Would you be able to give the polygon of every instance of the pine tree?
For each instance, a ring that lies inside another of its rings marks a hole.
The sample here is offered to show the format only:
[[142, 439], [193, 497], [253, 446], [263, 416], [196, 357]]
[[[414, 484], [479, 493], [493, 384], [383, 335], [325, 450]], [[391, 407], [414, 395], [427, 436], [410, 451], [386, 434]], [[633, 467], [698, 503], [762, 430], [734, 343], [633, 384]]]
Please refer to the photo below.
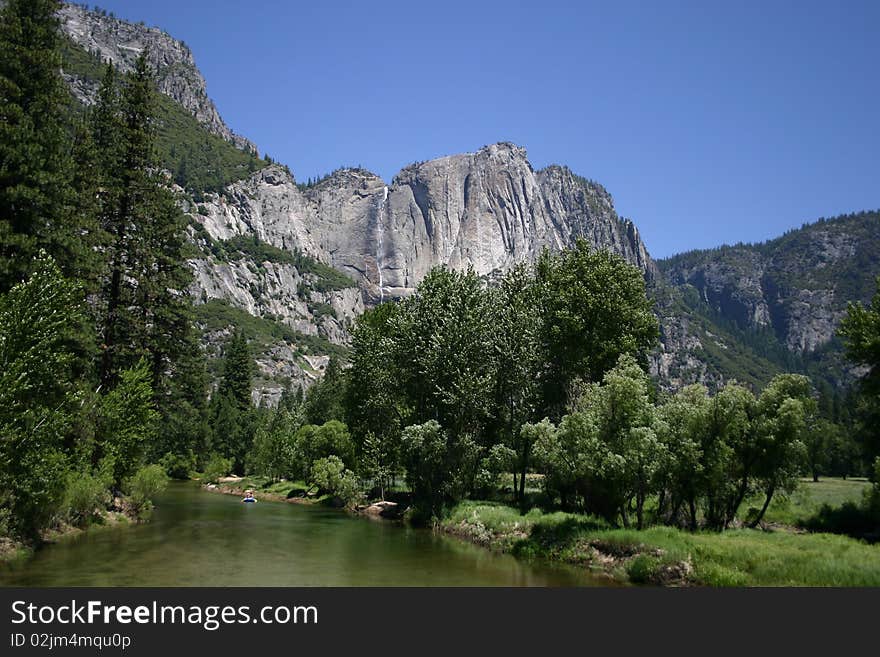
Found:
[[71, 220], [70, 206], [73, 202], [69, 141], [64, 120], [69, 98], [61, 78], [57, 12], [61, 6], [60, 0], [9, 0], [0, 10], [0, 291], [6, 291], [26, 276], [38, 250], [45, 248], [66, 274], [76, 273], [77, 260], [85, 253], [79, 239], [80, 232]]
[[236, 330], [230, 338], [224, 350], [222, 373], [222, 378], [219, 385], [218, 394], [226, 396], [236, 404], [240, 410], [244, 411], [252, 407], [251, 386], [254, 366], [245, 335], [241, 330]]
[[119, 91], [114, 70], [108, 67], [93, 118], [94, 140], [102, 155], [101, 220], [109, 238], [109, 270], [103, 294], [106, 304], [103, 325], [103, 353], [100, 371], [101, 383], [112, 385], [119, 371], [146, 357], [150, 360], [153, 389], [160, 395], [170, 395], [179, 360], [200, 355], [193, 331], [192, 305], [187, 290], [193, 278], [184, 254], [186, 221], [158, 168], [152, 119], [156, 106], [155, 83], [143, 52]]

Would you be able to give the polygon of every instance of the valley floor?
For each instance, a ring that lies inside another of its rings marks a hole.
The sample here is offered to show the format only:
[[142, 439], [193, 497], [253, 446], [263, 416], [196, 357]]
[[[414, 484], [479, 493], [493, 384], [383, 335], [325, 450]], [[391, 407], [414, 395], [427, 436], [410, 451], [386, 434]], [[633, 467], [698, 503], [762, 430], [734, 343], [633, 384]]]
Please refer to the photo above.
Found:
[[880, 547], [840, 535], [808, 533], [799, 528], [825, 504], [837, 507], [846, 502], [858, 501], [870, 484], [864, 480], [823, 478], [818, 482], [805, 479], [791, 498], [774, 500], [766, 516], [765, 529], [733, 529], [723, 532], [691, 532], [660, 526], [643, 530], [609, 529], [606, 523], [586, 516], [559, 512], [546, 514], [535, 508], [523, 515], [510, 506], [495, 502], [466, 501], [458, 505], [441, 525], [443, 530], [489, 548], [526, 558], [537, 557], [584, 566], [618, 581], [660, 585], [747, 586], [880, 586]]

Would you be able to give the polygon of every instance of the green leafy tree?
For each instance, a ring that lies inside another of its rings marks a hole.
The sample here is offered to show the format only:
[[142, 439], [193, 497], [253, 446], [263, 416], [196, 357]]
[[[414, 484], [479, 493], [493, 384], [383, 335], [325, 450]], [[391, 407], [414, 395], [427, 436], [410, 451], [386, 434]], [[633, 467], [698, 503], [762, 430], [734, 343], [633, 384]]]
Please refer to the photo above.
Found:
[[337, 457], [348, 467], [354, 468], [355, 462], [355, 447], [347, 428], [343, 423], [336, 420], [332, 420], [322, 425], [304, 425], [296, 432], [295, 439], [296, 458], [299, 465], [299, 474], [306, 480], [310, 480], [312, 465], [318, 460], [332, 455]]
[[333, 454], [329, 456], [319, 459], [312, 464], [310, 475], [310, 483], [317, 487], [320, 492], [328, 493], [337, 497], [347, 506], [353, 506], [359, 501], [361, 494], [356, 475], [350, 470], [346, 468], [342, 460]]
[[814, 482], [818, 482], [821, 475], [829, 475], [832, 467], [834, 445], [839, 441], [840, 427], [833, 422], [823, 417], [816, 420], [807, 428], [804, 438], [808, 470]]
[[477, 445], [468, 436], [454, 436], [444, 431], [434, 419], [425, 423], [405, 428], [402, 438], [403, 459], [407, 480], [412, 490], [413, 502], [417, 514], [415, 520], [425, 522], [442, 517], [444, 510], [451, 504], [461, 499], [471, 487], [474, 478], [478, 455]]
[[759, 419], [758, 424], [760, 457], [755, 475], [758, 486], [765, 495], [764, 504], [752, 522], [752, 526], [757, 526], [763, 518], [775, 493], [793, 493], [806, 461], [807, 451], [804, 442], [809, 420], [815, 419], [817, 406], [812, 396], [811, 383], [805, 375], [783, 374], [775, 377], [762, 392], [758, 400]]
[[386, 490], [391, 486], [399, 456], [396, 450], [391, 453], [388, 441], [384, 441], [370, 433], [363, 440], [359, 462], [361, 471], [365, 478], [373, 482], [373, 487], [379, 490], [380, 499], [384, 500]]
[[139, 519], [144, 520], [148, 518], [153, 508], [153, 498], [167, 488], [168, 482], [168, 476], [160, 465], [147, 465], [134, 472], [125, 482], [125, 491], [129, 497], [129, 502]]
[[408, 406], [413, 410], [409, 422], [424, 422], [434, 419], [453, 437], [468, 435], [478, 442], [491, 416], [493, 405], [493, 384], [495, 373], [493, 353], [491, 298], [474, 271], [458, 272], [441, 267], [431, 270], [419, 285], [414, 295], [403, 302], [396, 331], [401, 340], [398, 356], [403, 366], [399, 383], [405, 391]]
[[863, 442], [865, 455], [870, 463], [880, 453], [880, 277], [877, 281], [878, 289], [875, 293], [869, 306], [850, 302], [846, 315], [841, 322], [838, 333], [843, 338], [846, 356], [852, 362], [867, 369], [860, 381], [860, 393], [857, 406], [858, 430]]
[[274, 481], [284, 478], [290, 478], [295, 475], [297, 468], [297, 457], [295, 435], [301, 423], [298, 416], [283, 408], [279, 408], [271, 414], [266, 422], [261, 423], [255, 434], [253, 448], [250, 457], [250, 469], [254, 472], [268, 476]]
[[698, 522], [698, 505], [702, 495], [701, 482], [705, 480], [705, 466], [701, 447], [709, 442], [712, 417], [712, 401], [705, 386], [697, 384], [686, 387], [678, 392], [658, 410], [665, 427], [661, 435], [668, 455], [663, 464], [660, 493], [658, 503], [658, 516], [668, 523], [677, 524], [685, 511], [690, 529], [696, 529]]
[[642, 359], [658, 338], [658, 324], [646, 295], [645, 282], [640, 271], [622, 258], [607, 251], [592, 251], [586, 242], [579, 239], [573, 249], [554, 255], [545, 251], [539, 259], [536, 270], [542, 318], [541, 338], [546, 362], [544, 381], [544, 405], [551, 418], [559, 418], [573, 398], [578, 381], [597, 382], [615, 365], [620, 355], [629, 354]]
[[734, 383], [729, 383], [713, 398], [710, 428], [702, 445], [703, 475], [701, 483], [703, 490], [705, 519], [708, 526], [720, 530], [725, 529], [734, 519], [743, 502], [754, 490], [754, 479], [761, 455], [757, 432], [758, 410], [756, 397], [749, 389]]
[[496, 402], [495, 421], [504, 442], [516, 455], [514, 466], [514, 494], [521, 506], [525, 504], [525, 482], [531, 459], [531, 450], [534, 442], [531, 431], [522, 431], [522, 426], [534, 420], [540, 403], [540, 377], [543, 364], [540, 345], [541, 319], [538, 309], [537, 287], [529, 270], [525, 265], [517, 265], [505, 274], [493, 299], [494, 349]]
[[99, 414], [95, 463], [107, 458], [112, 464], [114, 485], [119, 486], [142, 465], [149, 444], [154, 440], [159, 414], [155, 411], [150, 369], [147, 361], [141, 361], [136, 367], [122, 371], [118, 385], [101, 399]]
[[[402, 365], [399, 360], [398, 347], [401, 337], [396, 332], [397, 318], [401, 305], [393, 303], [386, 303], [367, 311], [357, 319], [352, 333], [351, 366], [348, 372], [348, 384], [345, 389], [345, 416], [354, 440], [364, 454], [366, 461], [377, 465], [380, 460], [389, 477], [397, 464], [403, 418], [407, 413], [402, 387], [398, 385]], [[373, 466], [370, 467], [368, 476], [373, 476]], [[385, 477], [379, 477], [380, 483]]]
[[321, 380], [314, 384], [308, 389], [304, 403], [304, 416], [307, 423], [314, 424], [323, 424], [332, 420], [343, 421], [346, 416], [346, 399], [347, 377], [338, 358], [331, 357]]
[[215, 483], [221, 478], [232, 472], [233, 464], [233, 460], [214, 453], [208, 460], [206, 464], [203, 479], [208, 482]]
[[601, 385], [589, 384], [576, 403], [576, 411], [564, 417], [553, 437], [543, 439], [539, 449], [543, 461], [551, 468], [561, 468], [560, 474], [551, 471], [551, 480], [562, 491], [560, 482], [578, 497], [583, 508], [614, 523], [620, 521], [628, 527], [630, 510], [635, 512], [637, 525], [640, 529], [645, 523], [645, 505], [648, 497], [658, 489], [664, 456], [665, 447], [658, 437], [658, 423], [655, 409], [650, 400], [647, 377], [632, 357], [623, 355], [615, 367], [606, 374]]
[[73, 355], [65, 336], [69, 325], [77, 322], [82, 309], [78, 287], [64, 277], [53, 259], [43, 253], [31, 267], [33, 273], [27, 281], [18, 284], [0, 298], [0, 492], [0, 510], [8, 512], [14, 533], [30, 538], [46, 525], [60, 506], [64, 497], [68, 461], [63, 440], [74, 422], [77, 395], [69, 374]]

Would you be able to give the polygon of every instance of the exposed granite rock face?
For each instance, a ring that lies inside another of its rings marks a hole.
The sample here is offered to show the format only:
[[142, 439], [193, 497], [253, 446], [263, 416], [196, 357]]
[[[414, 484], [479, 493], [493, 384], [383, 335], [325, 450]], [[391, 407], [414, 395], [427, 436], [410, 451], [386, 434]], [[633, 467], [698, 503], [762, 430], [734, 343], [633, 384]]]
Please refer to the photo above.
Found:
[[703, 348], [702, 340], [691, 330], [689, 318], [675, 315], [664, 315], [659, 318], [660, 328], [660, 347], [649, 355], [649, 372], [660, 381], [663, 389], [672, 391], [693, 383], [701, 383], [710, 387], [718, 382], [718, 378], [710, 373], [705, 363], [696, 356]]
[[[246, 139], [233, 133], [224, 122], [212, 100], [207, 95], [205, 80], [196, 66], [192, 53], [185, 44], [157, 28], [128, 22], [76, 5], [65, 4], [60, 11], [62, 30], [77, 44], [84, 49], [99, 55], [102, 61], [110, 61], [124, 72], [130, 71], [141, 52], [148, 48], [149, 63], [157, 75], [159, 90], [188, 110], [211, 132], [224, 138], [242, 148], [256, 152], [256, 147]], [[66, 79], [79, 100], [87, 104], [93, 103], [97, 92], [96, 84], [67, 75]]]
[[[518, 262], [532, 261], [544, 247], [559, 251], [581, 237], [595, 248], [610, 249], [641, 269], [654, 287], [661, 327], [661, 348], [651, 356], [651, 370], [669, 390], [696, 381], [711, 385], [725, 379], [723, 360], [743, 361], [743, 335], [714, 323], [718, 317], [745, 330], [770, 329], [784, 348], [809, 355], [830, 341], [849, 300], [866, 301], [873, 292], [873, 277], [880, 272], [880, 214], [864, 213], [817, 224], [765, 244], [730, 247], [686, 254], [655, 264], [632, 222], [618, 217], [611, 196], [600, 184], [583, 179], [561, 165], [535, 171], [521, 147], [501, 142], [470, 152], [406, 166], [389, 184], [367, 170], [342, 169], [308, 188], [299, 186], [284, 167], [273, 165], [227, 187], [223, 194], [207, 194], [198, 204], [184, 201], [184, 207], [215, 241], [248, 235], [285, 250], [296, 249], [351, 276], [359, 286], [322, 294], [303, 286], [304, 275], [290, 264], [254, 261], [250, 256], [219, 261], [196, 232], [191, 235], [205, 255], [190, 262], [197, 276], [193, 291], [197, 300], [222, 299], [254, 315], [281, 322], [306, 335], [323, 337], [338, 345], [347, 343], [349, 324], [368, 304], [409, 294], [433, 265], [469, 268], [490, 279]], [[162, 92], [191, 112], [206, 129], [248, 150], [255, 148], [227, 127], [210, 98], [188, 47], [157, 28], [136, 25], [70, 4], [60, 12], [64, 32], [77, 44], [127, 71], [146, 47]], [[261, 381], [254, 397], [273, 404], [281, 394], [280, 379], [305, 387], [321, 375], [327, 356], [306, 355], [289, 343], [272, 344], [259, 358]], [[94, 101], [96, 84], [69, 74], [64, 74], [73, 93], [86, 104]], [[706, 306], [714, 316], [696, 310], [695, 304]]]
[[369, 302], [409, 294], [432, 267], [442, 264], [459, 269], [472, 267], [479, 276], [503, 272], [516, 263], [534, 260], [545, 246], [555, 251], [572, 245], [577, 237], [585, 239], [593, 246], [617, 252], [652, 278], [656, 269], [634, 225], [617, 217], [610, 195], [602, 187], [573, 175], [567, 168], [553, 167], [535, 173], [522, 148], [506, 143], [484, 147], [475, 153], [451, 156], [405, 167], [388, 186], [378, 176], [362, 170], [345, 169], [302, 191], [282, 167], [272, 166], [228, 188], [225, 195], [205, 198], [206, 214], [198, 219], [215, 240], [248, 233], [281, 248], [297, 248], [359, 280]]
[[770, 328], [781, 343], [793, 352], [809, 353], [826, 344], [832, 339], [849, 301], [868, 301], [873, 290], [873, 279], [880, 271], [880, 216], [876, 213], [860, 213], [810, 225], [764, 244], [736, 246], [684, 254], [658, 263], [667, 281], [678, 288], [693, 287], [705, 303], [721, 316], [743, 328], [751, 329]]

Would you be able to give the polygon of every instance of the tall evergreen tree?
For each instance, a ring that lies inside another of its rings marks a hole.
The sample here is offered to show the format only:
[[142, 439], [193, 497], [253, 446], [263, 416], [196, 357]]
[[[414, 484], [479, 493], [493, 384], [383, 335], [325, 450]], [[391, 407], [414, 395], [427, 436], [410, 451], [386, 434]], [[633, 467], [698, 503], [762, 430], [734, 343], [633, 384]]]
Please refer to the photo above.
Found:
[[94, 141], [101, 155], [101, 222], [108, 235], [109, 270], [102, 295], [106, 304], [102, 329], [103, 351], [99, 375], [103, 384], [112, 385], [119, 371], [146, 356], [151, 366], [153, 389], [159, 394], [169, 394], [176, 373], [190, 366], [178, 368], [179, 361], [199, 352], [195, 341], [191, 301], [186, 291], [192, 279], [184, 254], [186, 221], [158, 169], [153, 118], [156, 104], [155, 83], [143, 52], [119, 91], [116, 72], [108, 66], [93, 116]]
[[61, 79], [57, 12], [61, 6], [60, 0], [8, 0], [0, 10], [0, 291], [6, 291], [26, 276], [38, 250], [45, 247], [66, 274], [77, 274], [78, 262], [85, 252], [80, 242], [80, 232], [73, 223], [71, 213], [73, 198], [69, 141], [65, 120], [69, 97]]
[[254, 366], [252, 357], [243, 331], [237, 329], [229, 339], [225, 348], [223, 356], [222, 376], [217, 393], [231, 398], [240, 410], [246, 410], [252, 406], [251, 388]]

